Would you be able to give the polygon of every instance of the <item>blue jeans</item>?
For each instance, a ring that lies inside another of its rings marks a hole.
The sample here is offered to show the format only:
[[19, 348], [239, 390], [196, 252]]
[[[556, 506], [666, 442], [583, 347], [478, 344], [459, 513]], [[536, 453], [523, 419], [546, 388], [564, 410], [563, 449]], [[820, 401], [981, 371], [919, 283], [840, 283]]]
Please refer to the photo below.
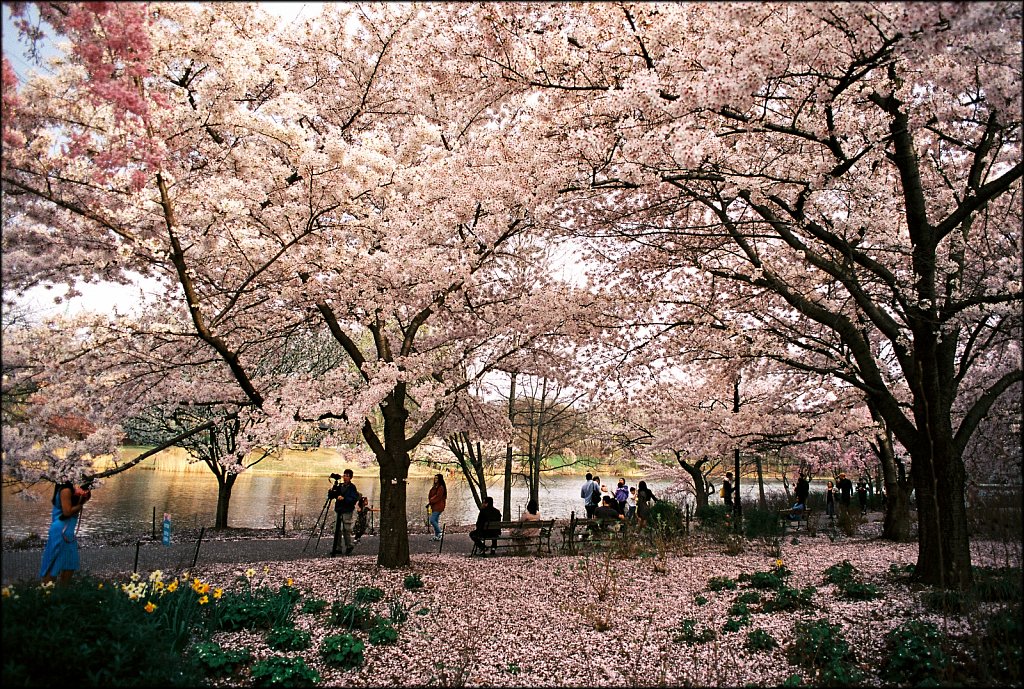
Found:
[[441, 531], [439, 523], [441, 512], [432, 511], [429, 518], [430, 525], [432, 526], [434, 530], [435, 536], [441, 536]]

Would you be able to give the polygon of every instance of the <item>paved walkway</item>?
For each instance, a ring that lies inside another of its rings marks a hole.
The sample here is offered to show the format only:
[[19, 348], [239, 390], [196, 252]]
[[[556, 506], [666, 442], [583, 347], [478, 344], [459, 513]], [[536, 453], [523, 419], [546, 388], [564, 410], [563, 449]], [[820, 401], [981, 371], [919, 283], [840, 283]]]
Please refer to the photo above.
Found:
[[[197, 545], [196, 541], [167, 545], [147, 539], [140, 542], [139, 546], [80, 547], [81, 571], [98, 575], [110, 575], [135, 571], [146, 573], [156, 569], [179, 571], [197, 565], [212, 563], [243, 563], [273, 561], [315, 560], [329, 557], [333, 537], [326, 535], [317, 542], [315, 537], [238, 540], [205, 540]], [[19, 580], [37, 581], [42, 551], [38, 550], [4, 551], [2, 555], [2, 584], [7, 585]], [[466, 533], [445, 534], [442, 553], [470, 554], [472, 542]], [[430, 540], [429, 534], [409, 534], [410, 554], [438, 553], [440, 543]], [[376, 556], [379, 544], [378, 535], [365, 535], [355, 547], [353, 555]]]

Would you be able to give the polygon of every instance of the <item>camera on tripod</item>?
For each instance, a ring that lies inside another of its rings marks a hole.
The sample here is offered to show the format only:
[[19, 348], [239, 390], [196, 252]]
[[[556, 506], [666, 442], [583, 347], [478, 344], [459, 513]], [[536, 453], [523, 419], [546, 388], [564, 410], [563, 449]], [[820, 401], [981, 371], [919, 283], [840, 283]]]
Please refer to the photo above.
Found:
[[[319, 533], [321, 535], [327, 523], [327, 517], [331, 501], [340, 498], [346, 487], [342, 482], [342, 475], [335, 473], [331, 473], [328, 478], [333, 481], [333, 485], [328, 491], [327, 498], [310, 534], [302, 551], [306, 551], [314, 535]], [[319, 546], [320, 537], [318, 535], [317, 542]]]
[[328, 478], [335, 482], [328, 492], [328, 500], [337, 499], [342, 493], [344, 487], [341, 483], [342, 475], [335, 473], [331, 473]]

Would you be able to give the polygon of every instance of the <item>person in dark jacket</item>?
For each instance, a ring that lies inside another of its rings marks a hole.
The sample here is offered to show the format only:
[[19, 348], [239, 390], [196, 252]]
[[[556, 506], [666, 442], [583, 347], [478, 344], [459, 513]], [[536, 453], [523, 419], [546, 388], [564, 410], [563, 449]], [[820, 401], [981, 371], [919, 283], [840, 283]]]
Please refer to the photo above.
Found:
[[333, 556], [340, 554], [342, 538], [344, 541], [344, 555], [350, 555], [354, 548], [353, 526], [355, 509], [361, 497], [356, 487], [352, 482], [353, 474], [352, 469], [345, 469], [342, 475], [342, 483], [338, 485], [338, 491], [334, 508], [337, 515], [335, 534], [331, 554]]
[[809, 482], [803, 473], [801, 473], [796, 484], [794, 493], [795, 495], [795, 503], [806, 506], [806, 502], [809, 495]]
[[[493, 506], [493, 498], [489, 497], [485, 497], [482, 502], [482, 506], [476, 522], [476, 528], [468, 534], [475, 544], [475, 548], [484, 551], [485, 549], [484, 541], [489, 538], [493, 538], [500, 535], [501, 529], [486, 529], [487, 524], [491, 522], [499, 522], [502, 518], [500, 511]], [[492, 550], [496, 543], [492, 539], [491, 544]]]

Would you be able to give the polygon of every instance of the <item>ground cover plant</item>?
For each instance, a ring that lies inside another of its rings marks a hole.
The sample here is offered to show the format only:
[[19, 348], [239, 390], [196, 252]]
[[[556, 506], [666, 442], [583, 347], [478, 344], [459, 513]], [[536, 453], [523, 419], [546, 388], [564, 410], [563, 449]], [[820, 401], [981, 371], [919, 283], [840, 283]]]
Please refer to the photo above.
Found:
[[[4, 589], [4, 687], [72, 681], [62, 668], [96, 667], [98, 672], [78, 684], [115, 686], [136, 675], [140, 684], [236, 686], [575, 686], [582, 675], [600, 684], [732, 686], [912, 686], [932, 683], [983, 686], [1021, 686], [1020, 621], [1019, 546], [1008, 563], [1006, 544], [974, 544], [978, 584], [968, 606], [933, 606], [934, 591], [912, 582], [915, 544], [895, 544], [864, 535], [833, 542], [823, 536], [784, 546], [781, 558], [765, 545], [748, 542], [742, 553], [733, 556], [712, 536], [690, 540], [684, 555], [669, 547], [661, 573], [651, 558], [599, 554], [592, 563], [571, 556], [478, 559], [457, 555], [417, 555], [414, 571], [378, 569], [367, 556], [324, 560], [322, 566], [299, 573], [289, 562], [211, 565], [175, 575], [168, 572], [104, 582], [82, 577], [66, 592], [28, 584]], [[130, 629], [168, 642], [137, 645], [140, 657], [129, 659], [109, 634], [94, 633], [95, 643], [73, 645], [38, 621], [63, 612], [73, 603], [86, 628]], [[579, 595], [598, 572], [616, 581], [605, 602]], [[879, 597], [858, 600], [838, 593], [853, 583], [876, 586]], [[189, 626], [180, 651], [164, 631], [183, 621]], [[119, 680], [98, 673], [111, 666], [111, 647], [119, 654]], [[176, 600], [191, 603], [191, 616], [170, 604]], [[239, 601], [252, 602], [243, 625]], [[49, 662], [59, 647], [63, 663]], [[420, 586], [408, 588], [413, 573]]]

